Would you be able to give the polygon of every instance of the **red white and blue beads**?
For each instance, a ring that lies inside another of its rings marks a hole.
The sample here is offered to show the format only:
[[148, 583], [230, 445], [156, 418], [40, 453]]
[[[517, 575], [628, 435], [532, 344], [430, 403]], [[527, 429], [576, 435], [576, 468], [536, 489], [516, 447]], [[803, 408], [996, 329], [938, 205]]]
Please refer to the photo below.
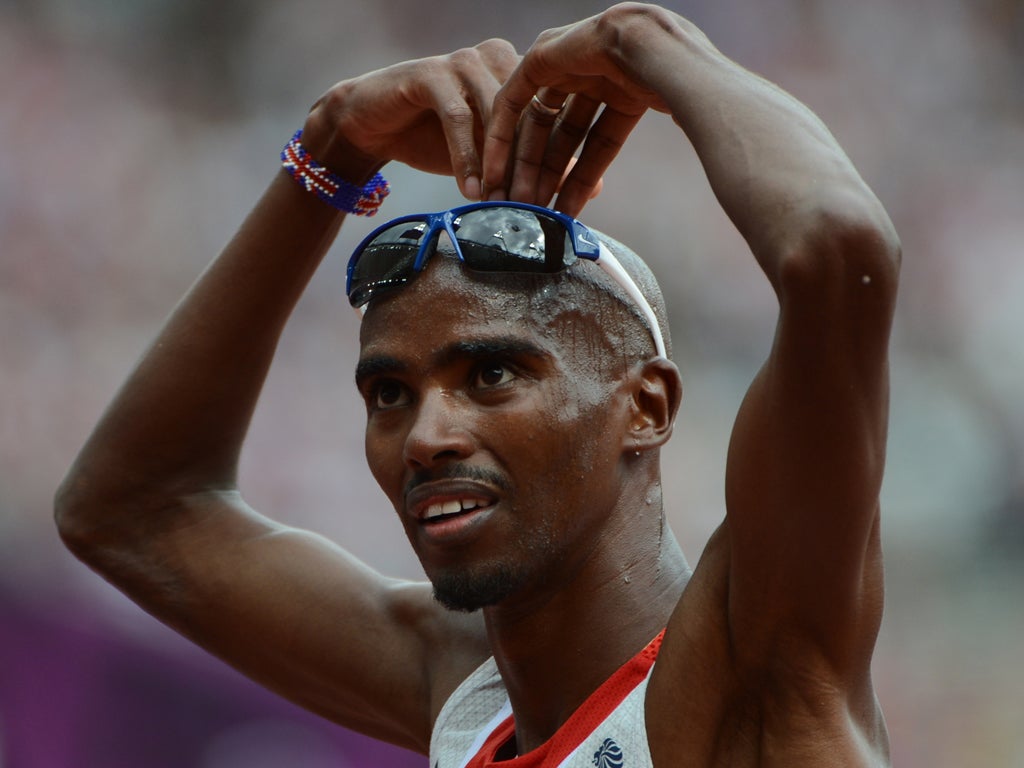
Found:
[[299, 142], [303, 131], [299, 129], [281, 151], [281, 164], [298, 183], [330, 205], [344, 212], [367, 216], [374, 216], [385, 198], [390, 192], [389, 184], [378, 171], [362, 188], [342, 179], [315, 161]]

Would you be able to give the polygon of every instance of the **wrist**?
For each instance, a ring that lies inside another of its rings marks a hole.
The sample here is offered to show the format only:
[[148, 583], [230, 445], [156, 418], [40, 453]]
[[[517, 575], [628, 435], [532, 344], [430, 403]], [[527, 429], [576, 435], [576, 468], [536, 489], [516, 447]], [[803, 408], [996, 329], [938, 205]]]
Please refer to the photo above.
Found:
[[302, 143], [306, 150], [331, 172], [347, 182], [361, 186], [371, 179], [387, 162], [366, 153], [359, 149], [346, 138], [328, 118], [329, 112], [334, 111], [328, 107], [328, 102], [334, 100], [327, 96], [319, 101], [309, 113], [302, 129]]
[[658, 80], [666, 57], [678, 52], [704, 50], [713, 47], [709, 40], [699, 28], [688, 20], [659, 6], [624, 3], [609, 10], [601, 19], [610, 27], [607, 33], [614, 42], [609, 46], [618, 67], [640, 86], [651, 88], [653, 84], [648, 80]]
[[375, 173], [363, 184], [354, 184], [341, 177], [316, 160], [300, 140], [303, 136], [303, 130], [299, 128], [282, 150], [280, 156], [283, 168], [299, 186], [309, 193], [316, 195], [321, 201], [342, 212], [373, 217], [391, 190], [388, 183], [379, 172]]

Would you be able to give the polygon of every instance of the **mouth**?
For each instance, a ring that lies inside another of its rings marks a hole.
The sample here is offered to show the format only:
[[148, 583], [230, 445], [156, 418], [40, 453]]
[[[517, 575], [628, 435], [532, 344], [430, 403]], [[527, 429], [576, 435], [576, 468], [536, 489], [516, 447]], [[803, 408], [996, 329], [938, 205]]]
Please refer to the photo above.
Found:
[[410, 515], [422, 526], [421, 530], [430, 530], [436, 535], [462, 530], [483, 519], [485, 515], [497, 505], [498, 497], [491, 488], [476, 481], [463, 479], [457, 480], [446, 479], [420, 484], [410, 491], [406, 497], [406, 507]]
[[480, 497], [462, 497], [439, 501], [433, 501], [422, 508], [418, 514], [419, 520], [427, 522], [440, 521], [492, 506], [494, 502]]

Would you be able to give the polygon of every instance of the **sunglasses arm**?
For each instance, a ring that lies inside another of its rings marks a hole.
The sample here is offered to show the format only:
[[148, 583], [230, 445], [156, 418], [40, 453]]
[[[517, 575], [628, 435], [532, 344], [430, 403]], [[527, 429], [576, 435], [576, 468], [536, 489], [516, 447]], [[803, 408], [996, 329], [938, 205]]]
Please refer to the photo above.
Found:
[[649, 325], [658, 356], [664, 358], [668, 357], [658, 319], [649, 303], [632, 278], [621, 265], [618, 260], [603, 242], [599, 242], [599, 257], [596, 262], [608, 274], [626, 291], [640, 310]]

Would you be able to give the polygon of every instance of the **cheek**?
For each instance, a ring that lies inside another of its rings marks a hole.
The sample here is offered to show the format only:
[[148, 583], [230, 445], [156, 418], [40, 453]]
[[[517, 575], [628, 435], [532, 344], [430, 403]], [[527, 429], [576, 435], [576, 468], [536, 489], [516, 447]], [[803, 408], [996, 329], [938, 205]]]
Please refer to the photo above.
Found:
[[616, 486], [620, 469], [621, 447], [619, 416], [621, 405], [607, 387], [589, 383], [577, 389], [574, 416], [571, 432], [567, 436], [567, 451], [571, 452], [577, 482], [582, 482], [588, 490], [602, 494], [608, 492]]
[[364, 440], [364, 451], [368, 467], [379, 486], [394, 504], [402, 492], [403, 463], [401, 452], [401, 440], [394, 434], [382, 434], [368, 426]]
[[[613, 436], [608, 419], [610, 403], [607, 394], [595, 386], [585, 393], [576, 385], [564, 391], [549, 393], [540, 407], [522, 422], [520, 434], [524, 435], [524, 444], [515, 446], [524, 453], [529, 466], [537, 473], [537, 482], [544, 484], [544, 479], [553, 478], [556, 487], [563, 480], [577, 482], [596, 472], [608, 472], [607, 458], [614, 453], [608, 449]], [[507, 429], [503, 434], [510, 434], [513, 430]]]

